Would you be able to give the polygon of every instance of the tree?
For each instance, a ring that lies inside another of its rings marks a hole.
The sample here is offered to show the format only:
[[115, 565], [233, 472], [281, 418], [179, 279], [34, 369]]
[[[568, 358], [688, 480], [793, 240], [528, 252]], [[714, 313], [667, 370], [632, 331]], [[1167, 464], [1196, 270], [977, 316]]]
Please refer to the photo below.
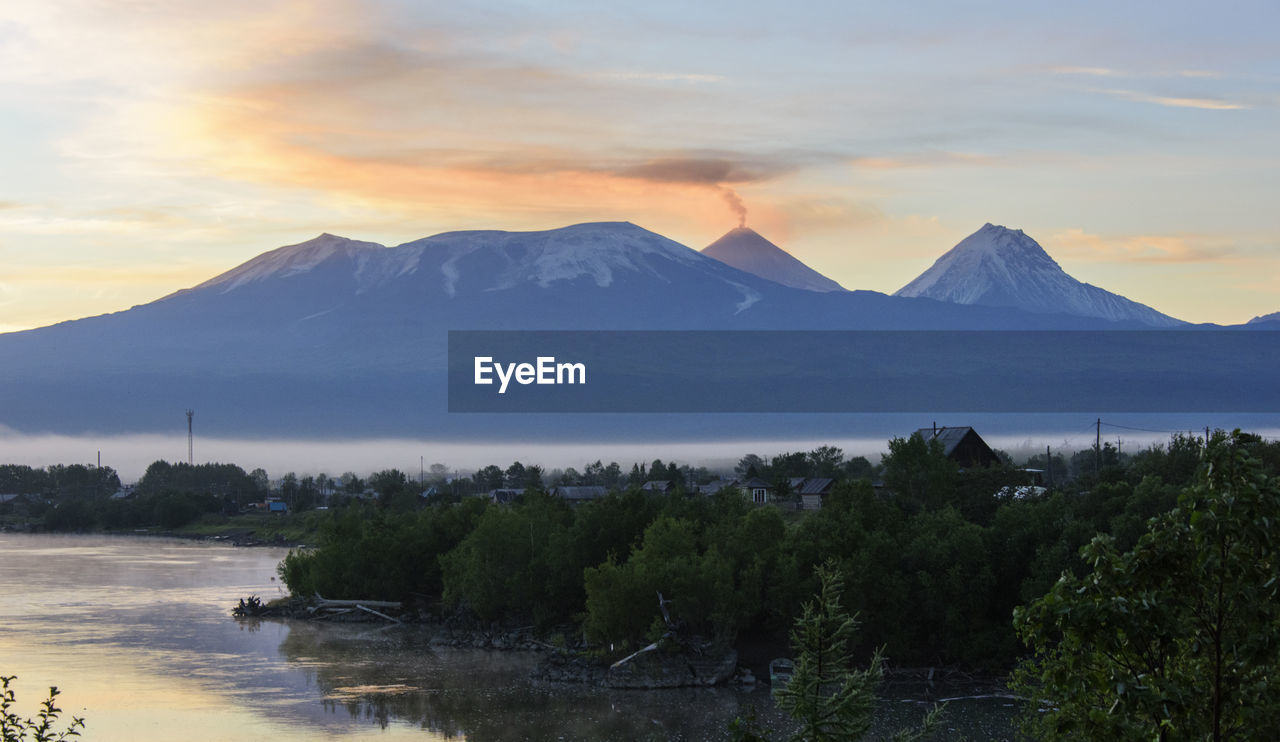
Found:
[[526, 470], [523, 464], [519, 461], [515, 461], [506, 469], [503, 484], [509, 488], [521, 488], [526, 486]]
[[827, 444], [814, 449], [806, 454], [810, 470], [811, 476], [818, 477], [834, 478], [840, 476], [844, 462], [844, 454], [842, 449]]
[[1092, 571], [1080, 578], [1065, 573], [1046, 596], [1015, 612], [1015, 625], [1035, 656], [1017, 672], [1017, 683], [1032, 699], [1024, 728], [1035, 738], [1139, 740], [1251, 738], [1274, 726], [1280, 706], [1267, 681], [1280, 669], [1280, 645], [1273, 636], [1280, 616], [1280, 565], [1273, 530], [1280, 517], [1280, 483], [1266, 477], [1237, 432], [1212, 439], [1195, 485], [1182, 492], [1175, 509], [1150, 521], [1149, 528], [1130, 552], [1120, 552], [1109, 537], [1097, 537], [1082, 552]]
[[495, 465], [488, 465], [477, 471], [473, 476], [476, 490], [480, 492], [487, 492], [504, 487], [504, 473], [502, 469]]
[[886, 486], [896, 495], [930, 509], [941, 507], [950, 501], [954, 496], [959, 474], [957, 465], [945, 456], [941, 442], [934, 438], [927, 441], [918, 433], [914, 433], [908, 438], [894, 438], [888, 443], [889, 453], [883, 457], [883, 478]]
[[[843, 577], [831, 560], [816, 569], [820, 587], [814, 599], [805, 603], [791, 633], [791, 643], [796, 656], [794, 674], [789, 682], [773, 691], [776, 704], [801, 725], [790, 737], [791, 742], [831, 742], [861, 739], [870, 729], [878, 687], [883, 679], [882, 655], [877, 650], [866, 669], [855, 669], [852, 658], [853, 641], [857, 630], [857, 619], [842, 607]], [[932, 733], [940, 709], [936, 707], [925, 718], [919, 730], [898, 732], [893, 738], [899, 740], [918, 740]], [[747, 739], [765, 739], [764, 735], [755, 731]]]
[[256, 468], [248, 475], [251, 481], [258, 494], [264, 495], [270, 490], [270, 482], [267, 472], [261, 468]]
[[753, 454], [747, 454], [742, 457], [734, 469], [735, 473], [741, 478], [747, 478], [759, 476], [761, 471], [765, 468], [766, 463], [759, 455]]
[[16, 695], [11, 685], [17, 676], [0, 676], [0, 738], [5, 742], [60, 742], [71, 737], [78, 737], [85, 724], [84, 719], [80, 717], [73, 717], [69, 725], [60, 731], [55, 728], [63, 710], [56, 706], [56, 698], [60, 693], [56, 686], [50, 687], [48, 697], [41, 702], [40, 710], [34, 718], [23, 719], [11, 710], [16, 702]]
[[874, 708], [875, 692], [883, 677], [882, 659], [877, 652], [866, 670], [856, 670], [852, 664], [852, 645], [857, 626], [856, 618], [846, 612], [841, 604], [843, 580], [833, 563], [828, 563], [817, 570], [820, 587], [816, 599], [805, 603], [791, 633], [792, 647], [797, 656], [794, 674], [790, 682], [774, 691], [774, 697], [779, 707], [802, 724], [791, 740], [844, 740], [861, 738], [869, 728]]

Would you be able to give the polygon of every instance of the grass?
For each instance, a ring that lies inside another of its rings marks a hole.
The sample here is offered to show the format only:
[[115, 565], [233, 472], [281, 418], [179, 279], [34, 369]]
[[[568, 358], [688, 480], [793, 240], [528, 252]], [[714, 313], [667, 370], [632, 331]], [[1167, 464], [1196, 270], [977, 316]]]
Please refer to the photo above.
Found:
[[293, 544], [314, 542], [325, 513], [312, 511], [300, 513], [255, 513], [230, 516], [217, 514], [207, 514], [190, 523], [175, 529], [163, 529], [156, 527], [149, 530], [162, 531], [182, 536], [199, 537], [251, 537], [256, 540], [265, 542], [280, 541]]

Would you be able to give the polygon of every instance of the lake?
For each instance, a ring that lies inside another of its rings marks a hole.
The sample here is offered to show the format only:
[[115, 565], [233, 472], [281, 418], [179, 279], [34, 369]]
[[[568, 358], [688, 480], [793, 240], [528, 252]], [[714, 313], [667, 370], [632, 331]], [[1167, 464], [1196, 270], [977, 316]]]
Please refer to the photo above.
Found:
[[[59, 686], [61, 707], [88, 720], [84, 739], [99, 742], [340, 739], [595, 740], [727, 739], [728, 721], [751, 710], [770, 725], [785, 726], [764, 686], [752, 691], [733, 688], [626, 691], [533, 681], [528, 674], [539, 658], [536, 654], [431, 647], [429, 632], [421, 627], [232, 619], [229, 612], [239, 598], [254, 594], [269, 600], [285, 593], [274, 570], [287, 551], [148, 537], [0, 534], [0, 675], [17, 675], [19, 712], [30, 716], [49, 685]], [[946, 719], [947, 735], [983, 739], [1008, 737], [1014, 707], [1000, 698], [951, 702]], [[924, 707], [914, 689], [896, 689], [880, 708], [885, 729], [915, 719]]]

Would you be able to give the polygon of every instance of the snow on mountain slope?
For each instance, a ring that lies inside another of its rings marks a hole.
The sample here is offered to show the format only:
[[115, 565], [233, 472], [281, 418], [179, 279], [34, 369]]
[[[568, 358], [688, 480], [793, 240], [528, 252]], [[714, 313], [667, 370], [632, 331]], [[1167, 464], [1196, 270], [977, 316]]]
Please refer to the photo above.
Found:
[[701, 253], [738, 269], [786, 286], [819, 292], [844, 291], [842, 286], [806, 265], [750, 228], [740, 227], [732, 230], [702, 250]]
[[1137, 302], [1072, 278], [1049, 256], [1037, 242], [1022, 232], [988, 223], [943, 255], [927, 270], [897, 292], [895, 296], [928, 298], [961, 304], [1013, 307], [1038, 313], [1058, 313], [1123, 322], [1136, 322], [1155, 327], [1181, 326], [1185, 323]]
[[670, 263], [696, 267], [701, 258], [690, 248], [632, 224], [624, 223], [589, 223], [540, 232], [466, 231], [439, 234], [395, 248], [446, 256], [439, 266], [446, 291], [452, 295], [456, 289], [466, 257], [482, 251], [493, 253], [500, 259], [488, 289], [501, 290], [527, 282], [546, 287], [557, 281], [586, 277], [599, 287], [609, 287], [620, 273], [640, 273], [663, 280], [670, 269]]
[[358, 241], [325, 233], [311, 240], [276, 249], [260, 255], [235, 268], [196, 286], [193, 290], [221, 287], [221, 292], [225, 293], [250, 283], [258, 282], [273, 278], [284, 278], [310, 272], [322, 263], [336, 257], [354, 259], [362, 264], [378, 252], [388, 249], [377, 243]]

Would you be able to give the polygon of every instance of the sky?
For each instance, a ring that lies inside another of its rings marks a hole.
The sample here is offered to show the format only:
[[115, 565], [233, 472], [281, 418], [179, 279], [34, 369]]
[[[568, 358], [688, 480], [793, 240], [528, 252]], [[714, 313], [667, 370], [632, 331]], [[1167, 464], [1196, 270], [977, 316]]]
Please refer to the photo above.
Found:
[[894, 292], [986, 221], [1025, 230], [1074, 276], [1190, 321], [1235, 324], [1280, 308], [1280, 44], [1280, 7], [1273, 3], [834, 3], [360, 2], [341, 0], [7, 0], [0, 31], [0, 333], [124, 309], [201, 282], [263, 252], [326, 232], [392, 245], [456, 229], [547, 229], [585, 221], [628, 220], [700, 250], [745, 217], [746, 224], [848, 288]]

